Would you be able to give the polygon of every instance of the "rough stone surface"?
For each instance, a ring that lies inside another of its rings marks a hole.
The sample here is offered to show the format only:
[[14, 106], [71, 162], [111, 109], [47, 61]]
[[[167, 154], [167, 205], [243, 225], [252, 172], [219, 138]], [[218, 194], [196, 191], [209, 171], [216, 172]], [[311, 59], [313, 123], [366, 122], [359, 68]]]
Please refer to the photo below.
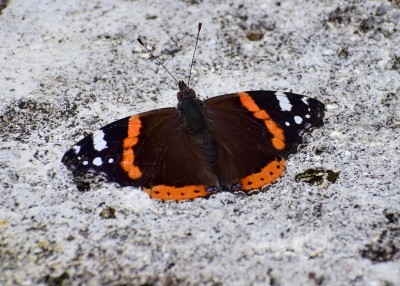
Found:
[[[94, 1], [13, 0], [1, 2], [0, 27], [0, 285], [358, 285], [400, 285], [400, 7], [397, 1], [300, 1], [257, 0], [245, 1], [100, 0]], [[194, 69], [193, 85], [202, 99], [230, 92], [258, 89], [293, 91], [318, 98], [327, 105], [325, 125], [308, 136], [308, 143], [290, 158], [286, 174], [274, 185], [254, 195], [219, 193], [210, 198], [178, 203], [164, 203], [152, 200], [137, 189], [122, 187], [97, 179], [86, 192], [79, 191], [70, 174], [60, 162], [63, 153], [84, 134], [115, 120], [136, 113], [176, 104], [176, 86], [169, 76], [153, 62], [136, 41], [138, 34], [177, 78], [187, 77], [198, 21], [204, 23]], [[341, 173], [335, 181], [316, 185], [295, 181], [294, 176], [314, 167]]]

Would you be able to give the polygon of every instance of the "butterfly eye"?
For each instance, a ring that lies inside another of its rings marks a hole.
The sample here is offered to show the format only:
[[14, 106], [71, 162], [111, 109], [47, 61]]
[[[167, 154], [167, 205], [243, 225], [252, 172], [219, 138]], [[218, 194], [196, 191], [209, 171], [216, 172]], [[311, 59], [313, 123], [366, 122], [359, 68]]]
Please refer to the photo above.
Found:
[[184, 95], [180, 92], [178, 92], [177, 95], [178, 100], [181, 100], [183, 96]]

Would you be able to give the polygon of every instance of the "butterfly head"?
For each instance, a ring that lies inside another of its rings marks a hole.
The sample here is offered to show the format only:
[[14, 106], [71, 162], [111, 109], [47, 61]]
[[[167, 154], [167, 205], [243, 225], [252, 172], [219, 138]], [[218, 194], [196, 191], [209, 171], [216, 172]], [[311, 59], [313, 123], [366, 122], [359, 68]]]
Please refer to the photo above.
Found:
[[179, 91], [177, 94], [178, 101], [180, 102], [186, 99], [192, 98], [196, 98], [196, 94], [194, 90], [189, 88], [183, 81], [179, 81], [178, 83], [179, 87]]

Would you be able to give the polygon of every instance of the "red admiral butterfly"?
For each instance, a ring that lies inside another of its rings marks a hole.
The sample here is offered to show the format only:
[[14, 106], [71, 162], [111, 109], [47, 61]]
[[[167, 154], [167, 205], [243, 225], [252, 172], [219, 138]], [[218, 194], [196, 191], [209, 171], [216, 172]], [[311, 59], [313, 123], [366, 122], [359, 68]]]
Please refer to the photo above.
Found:
[[80, 141], [64, 154], [62, 161], [76, 176], [92, 171], [105, 174], [110, 181], [114, 181], [122, 185], [140, 187], [153, 198], [164, 200], [182, 200], [208, 196], [220, 190], [237, 190], [250, 191], [273, 183], [284, 173], [286, 160], [290, 154], [294, 153], [302, 140], [301, 135], [304, 130], [323, 125], [324, 104], [315, 99], [289, 92], [261, 91], [251, 91], [222, 95], [202, 101], [196, 97], [196, 92], [183, 82], [179, 80], [178, 104], [176, 108], [163, 108], [131, 116], [109, 124]]

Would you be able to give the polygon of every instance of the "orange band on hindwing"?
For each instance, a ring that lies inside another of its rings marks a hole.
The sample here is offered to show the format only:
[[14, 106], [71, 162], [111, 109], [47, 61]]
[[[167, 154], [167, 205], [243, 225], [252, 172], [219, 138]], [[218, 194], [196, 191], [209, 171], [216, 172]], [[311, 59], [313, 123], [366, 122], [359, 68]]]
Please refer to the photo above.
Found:
[[155, 199], [166, 200], [174, 200], [176, 201], [193, 199], [199, 197], [203, 197], [208, 196], [212, 194], [212, 192], [206, 192], [206, 186], [200, 185], [195, 185], [180, 187], [169, 186], [163, 185], [158, 185], [150, 188], [144, 188], [143, 191], [149, 194], [151, 198]]
[[262, 169], [259, 173], [255, 173], [248, 176], [240, 180], [241, 185], [243, 190], [248, 191], [260, 188], [265, 185], [271, 184], [281, 177], [285, 170], [285, 160], [275, 160], [270, 163]]
[[139, 179], [142, 175], [142, 173], [138, 166], [135, 166], [134, 163], [135, 158], [134, 147], [138, 141], [138, 137], [140, 134], [140, 130], [142, 126], [139, 116], [134, 115], [129, 118], [128, 129], [128, 136], [124, 139], [123, 144], [123, 150], [121, 159], [120, 164], [121, 167], [126, 173], [130, 179], [135, 180]]
[[283, 150], [285, 147], [285, 138], [283, 129], [278, 126], [275, 121], [273, 121], [269, 114], [264, 110], [260, 109], [252, 98], [248, 93], [243, 92], [238, 94], [241, 102], [244, 107], [248, 110], [253, 113], [253, 116], [259, 119], [264, 120], [264, 123], [268, 130], [272, 134], [273, 138], [271, 140], [273, 147], [279, 150]]

